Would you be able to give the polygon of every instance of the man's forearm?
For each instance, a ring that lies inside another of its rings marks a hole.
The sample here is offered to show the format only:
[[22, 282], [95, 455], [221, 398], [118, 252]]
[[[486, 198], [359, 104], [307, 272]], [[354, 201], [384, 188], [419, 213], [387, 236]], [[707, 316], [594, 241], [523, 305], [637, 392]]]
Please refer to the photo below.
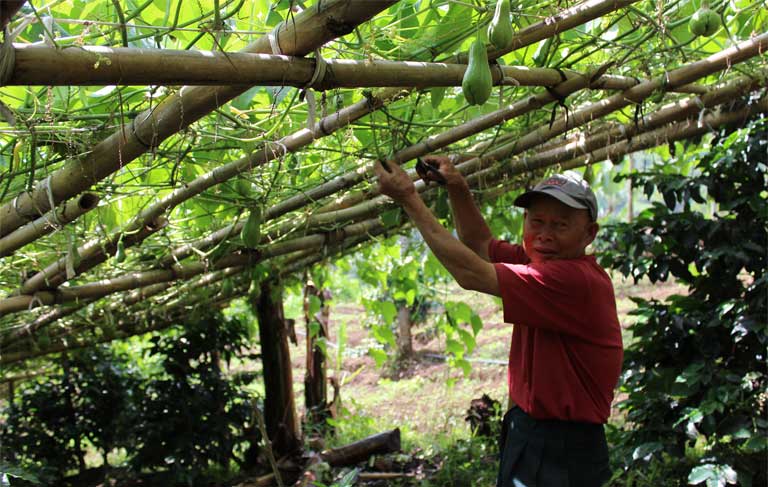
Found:
[[498, 295], [498, 283], [493, 266], [487, 262], [466, 245], [458, 240], [444, 227], [437, 220], [421, 199], [420, 197], [416, 196], [402, 203], [403, 208], [409, 216], [436, 257], [463, 288], [475, 290], [491, 294]]
[[456, 184], [448, 185], [448, 193], [457, 232], [460, 239], [464, 243], [476, 253], [487, 260], [487, 248], [485, 247], [492, 237], [491, 232], [476, 203], [466, 182], [462, 180], [461, 184]]

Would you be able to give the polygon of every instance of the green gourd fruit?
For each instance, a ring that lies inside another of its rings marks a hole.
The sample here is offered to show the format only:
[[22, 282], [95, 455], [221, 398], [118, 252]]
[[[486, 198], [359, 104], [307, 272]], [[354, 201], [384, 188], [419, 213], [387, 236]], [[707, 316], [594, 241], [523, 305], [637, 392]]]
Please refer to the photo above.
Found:
[[124, 262], [125, 258], [126, 258], [125, 247], [122, 239], [121, 237], [118, 241], [115, 256], [115, 261], [116, 263], [120, 263]]
[[483, 42], [479, 40], [475, 40], [470, 46], [469, 53], [468, 65], [462, 81], [462, 90], [465, 98], [470, 105], [481, 105], [485, 103], [490, 96], [493, 84], [491, 71], [488, 62], [486, 48]]
[[507, 47], [512, 40], [513, 34], [512, 26], [510, 18], [510, 9], [509, 0], [497, 0], [494, 15], [488, 29], [488, 39], [492, 45], [499, 49], [503, 49]]
[[262, 222], [262, 210], [260, 206], [254, 206], [251, 210], [249, 215], [241, 231], [241, 237], [245, 246], [252, 249], [258, 247], [261, 237], [261, 231], [260, 227]]
[[721, 20], [719, 15], [703, 4], [692, 16], [689, 22], [689, 28], [692, 33], [697, 36], [711, 36], [721, 27]]

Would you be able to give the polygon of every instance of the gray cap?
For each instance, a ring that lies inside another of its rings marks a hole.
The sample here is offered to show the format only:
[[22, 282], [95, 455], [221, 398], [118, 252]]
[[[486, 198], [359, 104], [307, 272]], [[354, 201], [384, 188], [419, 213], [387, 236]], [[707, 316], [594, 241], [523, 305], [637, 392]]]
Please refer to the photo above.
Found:
[[592, 221], [596, 221], [598, 210], [596, 197], [586, 181], [577, 173], [573, 171], [566, 171], [565, 173], [552, 175], [515, 199], [514, 205], [519, 207], [528, 208], [534, 196], [541, 194], [547, 195], [555, 198], [568, 206], [578, 209], [584, 209], [588, 210]]

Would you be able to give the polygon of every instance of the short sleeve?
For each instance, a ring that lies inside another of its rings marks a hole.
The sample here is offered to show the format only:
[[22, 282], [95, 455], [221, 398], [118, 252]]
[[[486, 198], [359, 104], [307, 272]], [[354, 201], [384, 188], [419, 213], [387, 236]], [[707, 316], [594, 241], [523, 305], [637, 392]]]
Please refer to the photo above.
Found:
[[522, 246], [508, 243], [508, 242], [500, 240], [492, 239], [489, 243], [488, 251], [489, 259], [493, 263], [528, 264], [530, 261]]
[[577, 260], [559, 260], [527, 265], [520, 264], [498, 263], [494, 264], [499, 282], [504, 311], [505, 322], [552, 330], [585, 338], [593, 337], [595, 330], [589, 326], [589, 319], [585, 310], [590, 293], [590, 284]]

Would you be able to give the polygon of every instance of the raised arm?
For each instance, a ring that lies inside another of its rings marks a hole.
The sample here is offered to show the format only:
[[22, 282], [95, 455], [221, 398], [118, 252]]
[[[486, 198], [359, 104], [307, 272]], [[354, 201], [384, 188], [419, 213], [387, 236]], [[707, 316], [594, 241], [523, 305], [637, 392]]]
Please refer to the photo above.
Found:
[[389, 196], [401, 205], [415, 225], [432, 251], [462, 288], [478, 291], [498, 296], [500, 291], [494, 266], [482, 258], [457, 239], [439, 223], [416, 191], [410, 178], [402, 169], [393, 162], [388, 163], [389, 173], [378, 162], [374, 168], [379, 180], [379, 186], [382, 194]]
[[423, 160], [438, 167], [446, 180], [446, 186], [458, 236], [462, 242], [476, 254], [486, 261], [490, 261], [488, 253], [488, 248], [492, 235], [490, 229], [476, 204], [466, 181], [456, 168], [448, 156], [425, 156]]

